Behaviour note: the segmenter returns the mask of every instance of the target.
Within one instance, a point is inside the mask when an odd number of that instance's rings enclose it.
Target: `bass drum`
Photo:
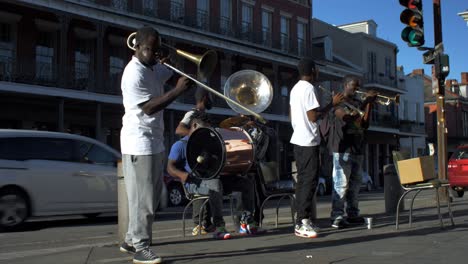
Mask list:
[[[244,129],[234,127],[229,129],[217,128],[200,128],[194,131],[189,138],[187,143],[186,154],[187,160],[190,167],[201,179],[211,179],[216,177],[221,174],[244,174],[249,170],[254,162],[255,153],[254,152],[253,142],[249,134]]]

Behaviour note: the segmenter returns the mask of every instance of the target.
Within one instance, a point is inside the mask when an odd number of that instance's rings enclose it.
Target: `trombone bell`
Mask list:
[[[189,60],[194,63],[198,66],[198,71],[199,77],[205,79],[205,78],[209,78],[216,68],[216,66],[218,59],[217,53],[215,51],[211,50],[206,51],[203,55],[199,55],[190,53],[179,49],[175,49],[175,48],[166,44],[163,44],[163,45],[172,49],[176,51],[177,55],[181,56]]]
[[[197,65],[199,69],[197,69],[199,77],[205,79],[209,78],[216,68],[218,57],[216,52],[212,50],[208,50],[202,55],[193,54],[176,48],[167,44],[163,43],[162,42],[162,46],[166,47],[176,52],[176,54],[189,60]],[[135,42],[136,32],[132,32],[127,39],[127,46],[131,49],[135,51]]]

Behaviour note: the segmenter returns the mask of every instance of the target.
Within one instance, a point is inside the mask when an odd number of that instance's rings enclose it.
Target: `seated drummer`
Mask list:
[[[254,197],[254,184],[248,179],[244,177],[235,175],[225,175],[218,179],[202,180],[193,175],[188,164],[185,151],[189,135],[194,132],[197,128],[211,126],[211,122],[207,114],[196,110],[192,115],[190,123],[190,134],[173,144],[168,160],[167,170],[170,175],[179,178],[182,182],[186,184],[186,189],[191,193],[206,195],[210,195],[210,203],[213,215],[213,222],[216,226],[215,237],[219,238],[223,238],[227,232],[222,215],[222,199],[223,189],[230,191],[241,191],[244,210],[240,218],[241,222],[239,233],[244,234],[258,234],[261,230],[253,219]],[[181,161],[185,164],[183,169],[177,166]]]

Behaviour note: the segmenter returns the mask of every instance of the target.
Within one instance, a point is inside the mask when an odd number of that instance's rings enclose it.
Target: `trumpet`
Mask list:
[[[400,97],[400,96],[401,95],[397,94],[393,97],[386,96],[379,94],[377,94],[376,102],[382,105],[389,106],[392,101],[397,105],[399,105]],[[355,92],[361,96],[361,100],[363,100],[367,97],[367,93],[362,91],[359,91],[359,90]]]
[[[266,109],[271,102],[272,96],[272,86],[268,79],[262,73],[251,70],[246,70],[235,73],[228,79],[227,85],[234,75],[239,76],[239,81],[244,84],[254,84],[246,89],[235,94],[233,98],[239,100],[236,101],[229,97],[224,95],[219,92],[173,66],[165,62],[162,64],[181,75],[184,76],[194,82],[199,86],[220,97],[226,100],[228,103],[235,111],[240,112],[254,116],[257,120],[266,125],[266,120],[260,115],[258,113]],[[184,51],[163,43],[162,45],[175,51],[179,55],[198,65],[198,75],[202,78],[208,78],[215,69],[217,62],[217,55],[215,51],[210,50],[201,55],[197,55]],[[132,32],[127,39],[127,45],[130,49],[135,50],[135,42],[136,32]],[[251,103],[252,105],[248,107],[241,104],[238,101]],[[253,98],[246,100],[247,96],[253,96]],[[256,101],[262,101],[261,105],[257,104]],[[265,100],[259,100],[258,97],[260,97]],[[259,78],[263,81],[258,82]]]
[[[342,104],[343,104],[348,108],[352,110],[358,114],[361,118],[365,115],[364,111],[353,105],[345,101],[343,101]],[[331,96],[333,96],[332,92],[331,92],[327,89],[320,85],[317,86],[321,89],[321,90],[325,92]]]

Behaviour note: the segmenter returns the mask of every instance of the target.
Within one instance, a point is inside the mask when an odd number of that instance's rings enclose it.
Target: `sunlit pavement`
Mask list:
[[[408,211],[403,212],[400,221],[401,225],[400,230],[395,230],[395,217],[385,215],[385,204],[383,192],[361,193],[361,215],[374,218],[372,229],[362,226],[339,230],[331,229],[329,220],[330,204],[330,196],[319,197],[318,206],[318,225],[321,229],[318,238],[310,239],[294,237],[289,208],[286,201],[280,210],[280,227],[275,228],[274,209],[268,209],[265,215],[264,226],[269,232],[259,236],[243,237],[235,236],[230,240],[214,240],[210,236],[192,237],[190,231],[192,227],[191,220],[187,221],[186,238],[182,237],[181,208],[169,208],[158,214],[158,219],[154,225],[153,243],[152,248],[163,257],[165,263],[393,263],[464,263],[468,257],[467,243],[468,235],[468,198],[456,198],[453,203],[453,208],[456,226],[451,228],[446,206],[443,207],[445,229],[441,229],[432,197],[434,192],[427,191],[416,200],[412,229],[408,225]],[[117,218],[111,215],[91,221],[78,217],[72,219],[49,221],[35,221],[30,223],[21,231],[9,233],[0,233],[0,263],[131,263],[131,256],[119,252],[117,238]],[[232,227],[227,203],[225,210],[228,229]],[[270,208],[276,205],[276,201],[271,201]]]

